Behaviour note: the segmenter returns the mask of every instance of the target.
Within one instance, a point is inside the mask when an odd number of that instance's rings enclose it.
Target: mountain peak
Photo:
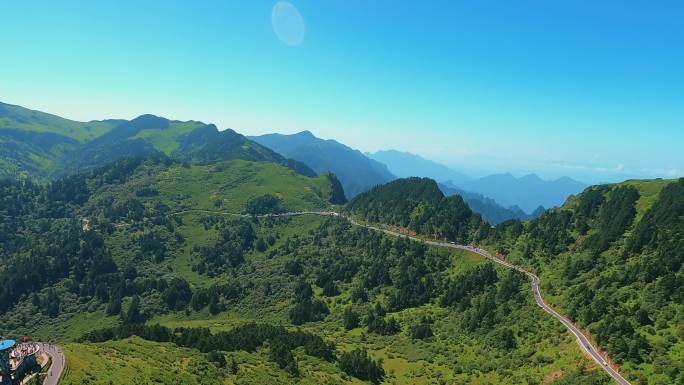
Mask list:
[[[543,181],[538,175],[534,173],[530,173],[530,174],[525,175],[520,178],[518,178],[522,181],[533,182],[531,181],[538,182],[543,182]]]
[[[564,203],[569,195],[581,192],[585,187],[578,182],[572,183],[559,183],[555,181],[545,181],[537,175],[532,173],[519,178],[515,177],[509,173],[503,173],[484,177],[459,184],[459,187],[467,191],[473,191],[492,198],[506,208],[516,204],[527,213],[534,213],[540,206],[549,207],[555,207]]]
[[[269,134],[258,136],[250,136],[249,138],[285,156],[299,161],[310,166],[316,173],[333,172],[341,183],[347,197],[352,197],[376,185],[387,182],[396,178],[387,169],[385,165],[367,157],[357,150],[331,139],[322,139],[315,136],[312,132],[307,130],[294,134],[285,135],[281,134]]]
[[[312,139],[316,138],[314,134],[310,131],[308,130],[304,130],[302,131],[292,135],[294,136],[304,138],[308,138]]]
[[[129,125],[142,128],[147,128],[162,129],[167,128],[170,122],[168,119],[150,114],[145,114],[139,116],[128,122]]]
[[[466,175],[454,170],[447,166],[425,158],[419,155],[408,152],[404,152],[390,149],[391,150],[381,150],[369,155],[372,158],[382,163],[386,164],[390,172],[400,177],[422,176],[431,178],[441,183],[449,181],[452,181],[455,186],[458,183],[469,179]]]

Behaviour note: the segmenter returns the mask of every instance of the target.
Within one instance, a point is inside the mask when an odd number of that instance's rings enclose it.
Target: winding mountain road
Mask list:
[[[547,313],[561,322],[567,330],[575,336],[576,340],[582,351],[586,353],[594,361],[619,385],[631,385],[619,372],[612,368],[591,342],[587,336],[575,325],[568,319],[557,312],[544,301],[539,288],[540,280],[538,276],[531,272],[521,267],[514,265],[499,258],[482,249],[475,247],[444,242],[425,240],[417,237],[399,233],[387,229],[360,223],[349,217],[332,211],[318,211],[292,212],[277,214],[251,215],[247,214],[235,214],[216,212],[208,210],[187,210],[173,213],[173,215],[180,214],[186,212],[201,212],[234,216],[237,217],[248,217],[261,218],[294,216],[307,215],[338,216],[344,218],[354,225],[382,232],[392,236],[404,237],[438,247],[444,247],[470,251],[501,265],[507,268],[516,270],[525,274],[531,279],[532,290],[536,303],[540,307]]]
[[[532,290],[537,305],[550,315],[557,319],[564,325],[566,329],[574,335],[580,348],[588,355],[610,376],[620,385],[632,385],[614,369],[610,366],[580,329],[573,324],[570,320],[561,315],[548,305],[544,301],[539,288],[540,280],[536,275],[522,268],[504,261],[490,254],[484,250],[467,246],[429,242],[431,244],[436,244],[439,246],[446,246],[471,251],[502,265],[508,268],[517,270],[525,274],[531,278]]]

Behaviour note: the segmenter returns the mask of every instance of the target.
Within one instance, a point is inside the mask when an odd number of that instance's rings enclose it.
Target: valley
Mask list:
[[[0,75],[0,385],[684,385],[684,76],[684,2],[568,1],[301,1],[2,1],[3,54]]]
[[[494,226],[470,207],[484,201],[490,216],[497,204],[483,196],[442,185],[429,178],[398,178],[358,192],[348,202],[344,183],[334,174],[288,159],[240,135],[197,122],[177,122],[147,115],[129,121],[110,121],[114,126],[93,139],[77,132],[91,126],[75,125],[66,132],[86,144],[74,144],[84,158],[63,158],[83,169],[60,178],[45,168],[34,176],[26,170],[0,182],[1,256],[7,267],[0,269],[0,334],[7,336],[29,335],[40,341],[57,341],[67,363],[63,373],[47,377],[62,384],[155,383],[208,384],[332,383],[443,384],[667,384],[682,377],[677,361],[681,350],[681,259],[678,255],[681,227],[682,180],[627,181],[621,184],[591,186],[562,205],[533,215],[504,213]],[[325,144],[352,155],[337,142]]]

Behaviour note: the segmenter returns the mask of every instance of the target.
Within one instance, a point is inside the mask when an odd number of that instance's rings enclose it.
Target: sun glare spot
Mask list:
[[[279,1],[274,6],[272,10],[272,27],[278,39],[288,46],[294,47],[299,45],[303,42],[305,33],[305,26],[303,18],[297,9],[292,3],[285,1]]]

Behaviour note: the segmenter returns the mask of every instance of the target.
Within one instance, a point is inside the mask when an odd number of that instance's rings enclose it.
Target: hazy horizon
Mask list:
[[[113,4],[83,2],[6,5],[1,20],[9,37],[0,76],[1,100],[77,120],[135,117],[145,112],[180,120],[198,120],[252,136],[275,132],[289,134],[308,129],[321,138],[334,139],[365,152],[393,149],[417,154],[473,176],[503,172],[519,175],[535,173],[546,179],[568,176],[588,183],[613,182],[628,178],[683,177],[684,156],[679,149],[684,142],[684,27],[681,23],[684,7],[673,1],[650,6],[611,1],[591,5],[591,12],[582,4],[557,5],[534,1],[490,7],[472,2],[439,2],[431,7],[399,2],[389,5],[356,1],[308,2],[253,1],[247,4],[204,4],[191,9],[164,2],[139,3],[127,1]],[[34,20],[26,29],[26,19]]]

